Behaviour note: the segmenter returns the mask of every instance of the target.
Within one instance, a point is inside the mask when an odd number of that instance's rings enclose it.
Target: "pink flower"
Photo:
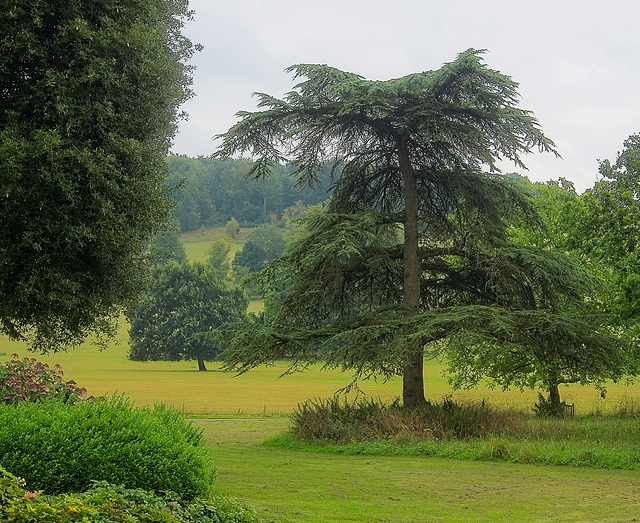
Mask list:
[[[29,498],[33,498],[38,497],[39,494],[38,493],[30,492],[26,492],[26,496]]]

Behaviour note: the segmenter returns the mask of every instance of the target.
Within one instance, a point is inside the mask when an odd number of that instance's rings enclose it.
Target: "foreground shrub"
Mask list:
[[[459,404],[446,398],[442,403],[430,402],[412,409],[403,408],[397,400],[389,405],[377,400],[370,400],[351,403],[335,397],[327,400],[310,400],[298,405],[292,416],[295,434],[302,439],[314,440],[315,439],[343,442],[396,438],[415,438],[424,440],[461,439],[475,438],[502,432],[507,429],[513,431],[517,429],[518,419],[509,411],[493,409],[485,404]]]
[[[155,409],[136,408],[122,395],[73,405],[59,401],[0,405],[0,462],[8,470],[25,479],[31,488],[50,494],[85,491],[94,480],[104,480],[131,488],[142,488],[157,491],[173,491],[188,499],[207,494],[214,479],[214,470],[201,432],[183,419],[179,412],[158,405]]]
[[[86,394],[86,389],[77,387],[74,380],[67,381],[63,380],[63,372],[60,365],[56,365],[52,369],[46,364],[38,361],[34,358],[26,358],[20,359],[17,354],[13,354],[12,359],[0,365],[0,402],[14,404],[26,401],[33,402],[51,399],[56,399],[72,403],[80,401]]]
[[[20,497],[26,494],[24,487],[26,482],[23,478],[19,478],[5,470],[0,465],[0,507],[4,506],[8,500],[16,497]]]
[[[258,521],[255,511],[246,505],[235,500],[221,496],[213,495],[190,501],[185,501],[171,493],[159,496],[151,492],[140,489],[128,489],[103,482],[97,482],[86,492],[51,496],[25,490],[23,482],[0,467],[0,515],[1,521],[9,521],[17,523],[70,523],[74,522],[127,523],[147,522],[156,523],[254,523]]]

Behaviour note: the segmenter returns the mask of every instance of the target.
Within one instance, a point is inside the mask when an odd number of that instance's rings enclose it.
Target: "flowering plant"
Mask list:
[[[34,358],[27,358],[19,359],[18,354],[13,354],[12,359],[0,365],[0,403],[7,403],[14,404],[26,401],[33,402],[45,399],[60,399],[66,402],[76,403],[86,395],[86,389],[77,387],[75,380],[64,381],[62,367],[57,363],[52,369],[46,364],[38,361]]]

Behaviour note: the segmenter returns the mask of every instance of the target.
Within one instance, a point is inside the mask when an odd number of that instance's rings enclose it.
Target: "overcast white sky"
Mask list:
[[[252,92],[264,92],[280,97],[294,86],[291,76],[283,71],[287,66],[300,63],[323,63],[373,79],[383,80],[440,67],[468,48],[487,49],[485,64],[512,77],[520,85],[521,107],[533,111],[547,136],[555,142],[563,159],[547,154],[530,155],[524,159],[530,171],[522,173],[536,182],[564,177],[574,182],[579,192],[591,187],[597,178],[598,159],[615,159],[627,136],[640,132],[640,6],[639,0],[541,0],[525,2],[514,0],[190,0],[190,5],[196,17],[184,30],[191,39],[206,46],[194,59],[196,97],[184,105],[190,119],[182,123],[172,151],[190,156],[209,155],[217,149],[212,136],[225,132],[236,120],[236,111],[256,109]]]

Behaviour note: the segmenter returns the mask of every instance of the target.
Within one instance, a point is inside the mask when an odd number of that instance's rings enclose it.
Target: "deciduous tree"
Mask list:
[[[234,218],[236,217],[232,217],[225,226],[225,232],[228,237],[232,239],[236,238],[240,231],[240,227],[239,222]]]
[[[152,260],[158,264],[163,264],[172,261],[183,263],[187,261],[187,254],[179,238],[179,227],[176,222],[165,231],[157,235],[150,247],[150,252]]]
[[[265,268],[266,264],[282,254],[285,247],[285,243],[282,230],[276,226],[268,224],[263,224],[251,230],[241,250],[236,253],[233,262],[234,267],[244,267],[250,272],[258,272]]]
[[[171,205],[164,179],[165,157],[181,116],[179,105],[191,96],[192,67],[186,64],[196,47],[180,33],[184,22],[190,17],[186,0],[140,0],[136,2],[43,0],[12,0],[4,3],[0,22],[0,173],[0,330],[15,339],[30,339],[33,348],[44,351],[80,344],[90,333],[110,335],[120,311],[138,296],[147,272],[144,252],[153,236],[166,227]]]
[[[590,190],[586,191],[580,198],[581,205],[578,210],[574,228],[568,242],[568,247],[582,255],[586,262],[599,267],[600,275],[610,282],[609,311],[615,313],[620,326],[636,337],[640,332],[638,319],[640,315],[640,135],[635,134],[625,140],[623,150],[619,152],[615,164],[606,159],[600,163],[599,170],[601,177]]]
[[[210,264],[190,263],[170,263],[154,269],[152,287],[145,295],[138,307],[130,313],[130,359],[138,361],[157,360],[177,361],[197,359],[199,370],[206,371],[205,361],[214,360],[219,352],[219,346],[212,337],[198,334],[210,333],[228,322],[237,322],[245,319],[248,299],[240,289],[232,288],[222,277],[219,269]]]
[[[621,317],[628,317],[619,306],[622,266],[615,266],[594,250],[593,246],[607,244],[603,239],[611,235],[619,237],[620,226],[609,223],[612,229],[594,235],[594,224],[609,213],[586,203],[592,197],[591,190],[579,197],[572,183],[564,179],[532,184],[526,178],[516,177],[521,185],[528,190],[544,224],[534,229],[514,224],[509,233],[517,249],[540,249],[533,271],[519,275],[533,291],[532,296],[537,303],[534,309],[521,311],[529,318],[534,318],[538,325],[535,337],[525,344],[520,336],[515,335],[496,344],[477,344],[472,341],[473,333],[465,332],[465,343],[447,353],[453,383],[473,385],[486,376],[494,386],[542,387],[548,391],[551,411],[561,412],[559,385],[565,383],[594,384],[606,393],[605,380],[618,380],[638,374],[638,346],[630,329],[621,329]],[[553,298],[541,301],[535,280],[542,283]],[[567,295],[563,288],[579,291]],[[519,323],[524,327],[528,323],[523,317]]]

